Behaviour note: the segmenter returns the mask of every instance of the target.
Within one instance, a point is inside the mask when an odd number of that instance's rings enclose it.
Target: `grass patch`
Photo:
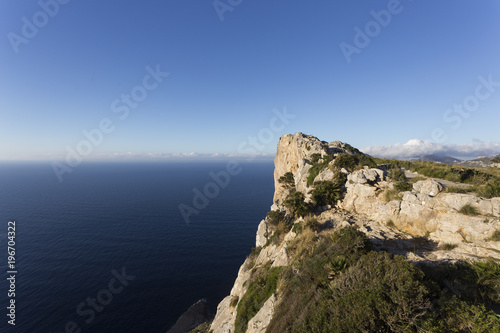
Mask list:
[[[472,216],[476,216],[480,215],[480,214],[476,208],[468,204],[466,204],[460,208],[458,212],[465,215]]]
[[[487,241],[493,241],[500,242],[500,230],[496,230],[491,237],[488,238]]]
[[[400,193],[402,192],[396,189],[387,189],[385,190],[384,190],[383,194],[385,202],[386,202],[395,201],[393,200],[401,201],[401,198]]]
[[[469,193],[471,192],[471,188],[465,186],[461,186],[451,185],[450,186],[446,186],[445,191],[447,193],[459,193],[464,194]]]
[[[445,250],[449,251],[454,249],[459,245],[457,244],[449,243],[445,243],[441,245],[437,248],[440,250]]]
[[[309,186],[313,184],[315,179],[322,170],[324,170],[333,159],[333,155],[329,155],[329,154],[322,157],[321,154],[315,153],[316,154],[312,154],[311,159],[308,163],[312,165],[312,166],[309,171],[309,174],[307,178],[307,185]]]
[[[415,177],[407,180],[411,184],[413,184],[419,181],[424,181],[428,179],[428,178],[420,176]]]
[[[235,321],[235,333],[243,333],[247,331],[248,321],[253,318],[270,296],[275,293],[282,269],[281,267],[275,267],[265,266],[259,274],[255,274],[255,278],[250,283],[248,289],[239,302],[237,306],[237,313]]]

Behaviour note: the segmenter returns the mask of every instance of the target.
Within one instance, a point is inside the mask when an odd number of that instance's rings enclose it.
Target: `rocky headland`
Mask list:
[[[313,136],[297,133],[283,136],[278,141],[274,173],[275,191],[271,210],[258,226],[255,248],[240,268],[235,283],[228,296],[221,301],[209,329],[213,333],[253,332],[316,331],[362,331],[435,332],[452,325],[455,332],[485,332],[500,326],[500,319],[491,310],[497,309],[500,296],[500,207],[500,197],[485,198],[472,193],[451,193],[445,189],[455,184],[421,175],[409,181],[404,170],[389,163],[381,164],[348,144],[337,141],[328,143]],[[356,303],[361,290],[356,289],[357,283],[373,285],[373,291],[360,299],[367,300],[374,295],[379,295],[370,301]],[[388,281],[373,282],[389,276],[402,267],[407,267]],[[358,304],[361,308],[346,309],[353,303]],[[343,303],[348,315],[338,310]],[[406,289],[400,283],[414,284]],[[301,311],[291,314],[298,307],[304,307]],[[463,290],[477,288],[477,293]],[[460,275],[463,270],[473,275]],[[478,268],[483,262],[486,268]]]

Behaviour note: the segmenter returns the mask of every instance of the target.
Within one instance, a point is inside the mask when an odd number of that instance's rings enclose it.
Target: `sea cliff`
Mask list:
[[[390,331],[414,331],[424,326],[430,331],[453,323],[453,315],[444,308],[437,307],[438,298],[444,304],[464,301],[460,305],[477,314],[476,323],[467,329],[469,319],[462,313],[462,322],[452,324],[466,329],[458,331],[479,331],[474,325],[500,325],[496,316],[488,309],[494,309],[500,299],[500,269],[495,260],[500,260],[500,197],[485,198],[470,194],[445,192],[449,182],[415,175],[412,180],[407,171],[390,164],[381,164],[348,144],[339,141],[325,142],[313,136],[298,133],[281,136],[276,151],[274,177],[275,191],[271,210],[258,226],[255,248],[242,265],[229,295],[220,302],[210,328],[215,333],[292,331],[291,327],[300,327],[296,331],[318,329],[322,331],[336,330],[345,327],[369,330],[375,328]],[[378,261],[381,265],[367,269],[367,276],[380,268],[385,272],[397,262],[397,267],[407,267],[407,271],[399,273],[399,277],[409,274],[407,279],[416,283],[403,296],[394,294],[390,303],[398,303],[394,299],[401,296],[402,300],[396,306],[398,310],[408,305],[403,297],[413,298],[415,305],[409,306],[395,318],[372,307],[382,308],[388,304],[376,305],[378,298],[365,308],[355,324],[343,323],[345,316],[338,312],[336,302],[342,302],[347,285],[352,285],[364,266]],[[460,290],[464,285],[449,278],[435,277],[432,268],[442,265],[465,265],[474,271],[474,263],[484,261],[491,265],[489,277],[493,292],[479,305],[472,304],[479,299]],[[298,281],[316,286],[312,292],[303,294],[301,299],[293,299]],[[287,318],[285,303],[294,303],[304,306],[304,311]],[[306,318],[317,308],[314,313],[325,318]],[[464,214],[463,207],[469,207],[474,214]],[[311,269],[311,261],[323,263],[315,266]],[[321,326],[336,320],[329,328]],[[449,296],[443,300],[440,292]],[[433,279],[431,287],[426,281]],[[351,309],[349,313],[356,313],[357,309]],[[370,283],[378,278],[369,278]],[[395,287],[400,292],[405,288]]]

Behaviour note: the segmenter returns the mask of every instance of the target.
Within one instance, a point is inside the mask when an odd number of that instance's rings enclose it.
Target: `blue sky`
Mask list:
[[[273,154],[279,136],[285,133],[304,132],[328,141],[340,140],[379,155],[414,147],[463,152],[463,146],[472,154],[499,153],[500,85],[500,38],[500,3],[496,1],[325,1],[304,1],[222,0],[218,2],[186,0],[166,1],[70,1],[64,4],[52,0],[30,1],[1,1],[0,9],[0,160],[64,158],[68,147],[76,151],[81,142],[87,140],[81,131],[97,129],[102,119],[110,119],[112,129],[96,139],[87,158],[106,158],[110,156],[168,156],[192,152],[200,154],[239,154],[250,138],[267,132],[277,109],[296,116],[285,124],[273,128],[271,137],[259,143],[258,153]],[[114,101],[134,91],[142,98],[123,120],[111,106]],[[146,90],[142,85],[148,68],[170,73],[157,81],[147,79],[149,86],[158,83],[154,89]],[[340,47],[348,44],[358,50],[347,58]],[[356,44],[356,26],[366,35],[363,43]],[[471,111],[453,112],[454,105],[465,103]],[[26,24],[39,24],[35,33]],[[372,11],[382,20],[377,22]],[[213,4],[219,4],[219,14]]]

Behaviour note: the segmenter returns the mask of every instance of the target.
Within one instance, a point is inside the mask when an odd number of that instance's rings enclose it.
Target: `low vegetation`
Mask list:
[[[280,297],[287,301],[278,304],[268,330],[272,332],[461,332],[491,332],[500,331],[500,318],[486,307],[500,301],[500,265],[494,261],[448,264],[426,264],[421,269],[401,256],[375,251],[365,235],[352,226],[330,233],[325,231],[316,235],[311,229],[305,228],[290,245],[288,249],[294,260],[290,266],[284,268],[277,276]],[[259,304],[271,293],[261,293],[266,296],[258,297],[253,287],[251,294],[257,301],[249,304]],[[258,290],[268,290],[262,279]],[[250,313],[256,313],[258,306],[246,307],[253,309]]]
[[[471,192],[473,190],[469,187],[463,186],[450,185],[445,188],[445,192],[448,193],[457,193],[466,194]]]
[[[293,173],[292,172],[288,172],[279,178],[278,182],[282,184],[286,187],[290,188],[295,186],[295,182]]]
[[[331,181],[324,181],[320,182],[316,182],[314,185],[314,189],[311,191],[313,203],[317,206],[323,206],[330,205],[334,206],[337,202],[337,201],[342,199],[342,188],[337,184]]]
[[[261,268],[254,273],[249,284],[248,289],[237,305],[237,315],[235,321],[235,333],[243,333],[247,331],[249,319],[253,318],[270,296],[276,292],[277,285],[281,274],[282,268],[278,267],[271,267],[269,265]]]
[[[500,155],[499,155],[494,158],[492,160],[493,163],[500,163]]]
[[[308,163],[312,165],[312,166],[309,171],[309,174],[307,180],[307,185],[309,186],[313,184],[314,180],[321,171],[324,170],[333,159],[333,155],[328,154],[323,157],[322,158],[321,154],[316,153],[312,155],[311,159]]]
[[[488,238],[487,241],[493,241],[500,242],[500,230],[496,230],[491,237]]]
[[[500,169],[492,168],[486,169],[470,168],[427,161],[406,161],[391,159],[373,159],[378,163],[406,169],[420,174],[425,176],[447,180],[453,182],[468,184],[472,185],[469,191],[477,193],[480,196],[485,198],[500,197]]]
[[[345,153],[340,153],[335,159],[333,164],[336,168],[340,169],[344,168],[350,171],[361,169],[365,166],[372,168],[376,168],[377,166],[376,162],[369,156],[361,153],[355,153],[351,154]]]
[[[295,217],[304,217],[310,212],[311,208],[305,201],[305,198],[302,192],[298,191],[293,191],[295,192],[290,193],[284,202],[285,207],[289,209]]]
[[[437,248],[441,250],[445,250],[449,251],[454,249],[459,245],[457,244],[449,243],[446,243],[442,244]]]
[[[466,204],[460,208],[458,212],[465,215],[471,216],[475,216],[480,215],[480,214],[476,208],[468,204]]]

